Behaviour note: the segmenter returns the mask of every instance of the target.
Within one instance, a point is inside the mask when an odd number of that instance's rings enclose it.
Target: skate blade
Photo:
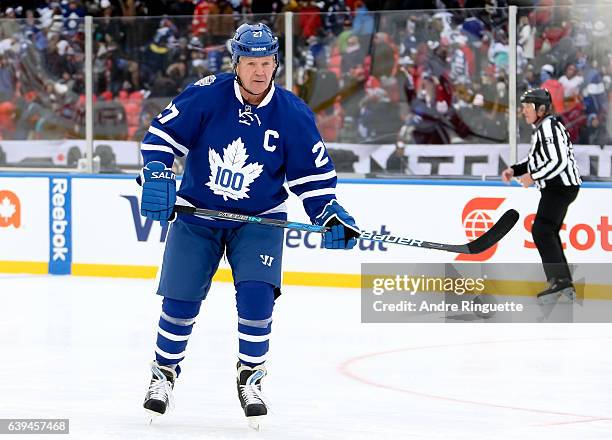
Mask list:
[[[560,300],[565,303],[572,303],[575,301],[576,295],[574,288],[570,287],[565,289],[564,289],[559,293],[561,293]]]
[[[164,415],[159,413],[145,408],[145,415],[149,426],[152,425],[153,421],[155,420],[162,415]]]
[[[262,422],[264,416],[250,416],[252,417],[247,417],[247,420],[250,428],[255,429],[253,430],[259,431],[261,426],[261,422]]]
[[[572,287],[568,287],[557,292],[553,293],[543,296],[537,298],[538,304],[542,305],[555,303],[559,302],[562,303],[566,303],[570,304],[574,302],[576,295],[575,291]]]
[[[558,301],[560,297],[560,293],[559,292],[555,292],[555,293],[548,294],[543,296],[538,296],[537,299],[537,303],[540,305],[552,304],[558,302]]]

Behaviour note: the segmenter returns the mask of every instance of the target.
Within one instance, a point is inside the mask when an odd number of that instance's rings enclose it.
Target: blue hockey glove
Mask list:
[[[357,243],[356,237],[360,237],[360,231],[356,224],[354,219],[348,213],[335,199],[325,206],[322,213],[314,219],[314,224],[330,227],[332,229],[325,233],[323,238],[324,242],[324,247],[328,249],[352,249]]]
[[[176,181],[175,174],[171,169],[167,168],[164,163],[157,161],[151,161],[142,169],[142,184],[141,215],[153,220],[160,221],[161,226],[166,226],[172,214],[176,199]]]

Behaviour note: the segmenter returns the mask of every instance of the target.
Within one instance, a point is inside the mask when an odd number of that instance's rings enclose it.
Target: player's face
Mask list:
[[[268,56],[264,57],[240,57],[237,67],[237,72],[245,88],[257,95],[265,92],[270,83],[275,66],[274,56]]]
[[[536,122],[537,118],[537,112],[534,104],[532,103],[523,103],[521,112],[526,122],[530,124],[534,124]]]

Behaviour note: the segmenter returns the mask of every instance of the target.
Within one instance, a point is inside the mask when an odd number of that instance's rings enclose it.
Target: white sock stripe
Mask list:
[[[272,322],[272,318],[271,317],[267,319],[263,320],[249,320],[238,317],[238,323],[244,325],[252,327],[261,328],[265,328]]]
[[[181,351],[183,352],[175,354],[173,353],[169,353],[162,350],[158,347],[156,347],[155,352],[166,359],[173,360],[175,360],[180,359],[184,357],[186,351]]]
[[[249,342],[264,342],[269,340],[270,336],[270,334],[264,335],[251,335],[239,332],[238,331],[238,335],[239,339]]]
[[[177,342],[186,341],[189,339],[190,335],[177,335],[164,330],[160,327],[158,325],[158,332],[159,334],[167,339]]]
[[[267,355],[267,353],[261,356],[256,357],[247,355],[240,353],[238,353],[238,358],[241,360],[248,362],[254,363],[258,363],[265,362]]]
[[[161,313],[161,318],[165,320],[170,323],[181,326],[189,326],[194,324],[195,322],[195,318],[178,318],[172,317],[168,315],[163,311]]]

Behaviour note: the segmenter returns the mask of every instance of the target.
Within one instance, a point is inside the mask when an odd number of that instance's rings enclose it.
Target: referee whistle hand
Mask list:
[[[502,171],[502,178],[503,182],[508,183],[510,183],[512,178],[514,175],[514,170],[511,168],[509,167]]]

